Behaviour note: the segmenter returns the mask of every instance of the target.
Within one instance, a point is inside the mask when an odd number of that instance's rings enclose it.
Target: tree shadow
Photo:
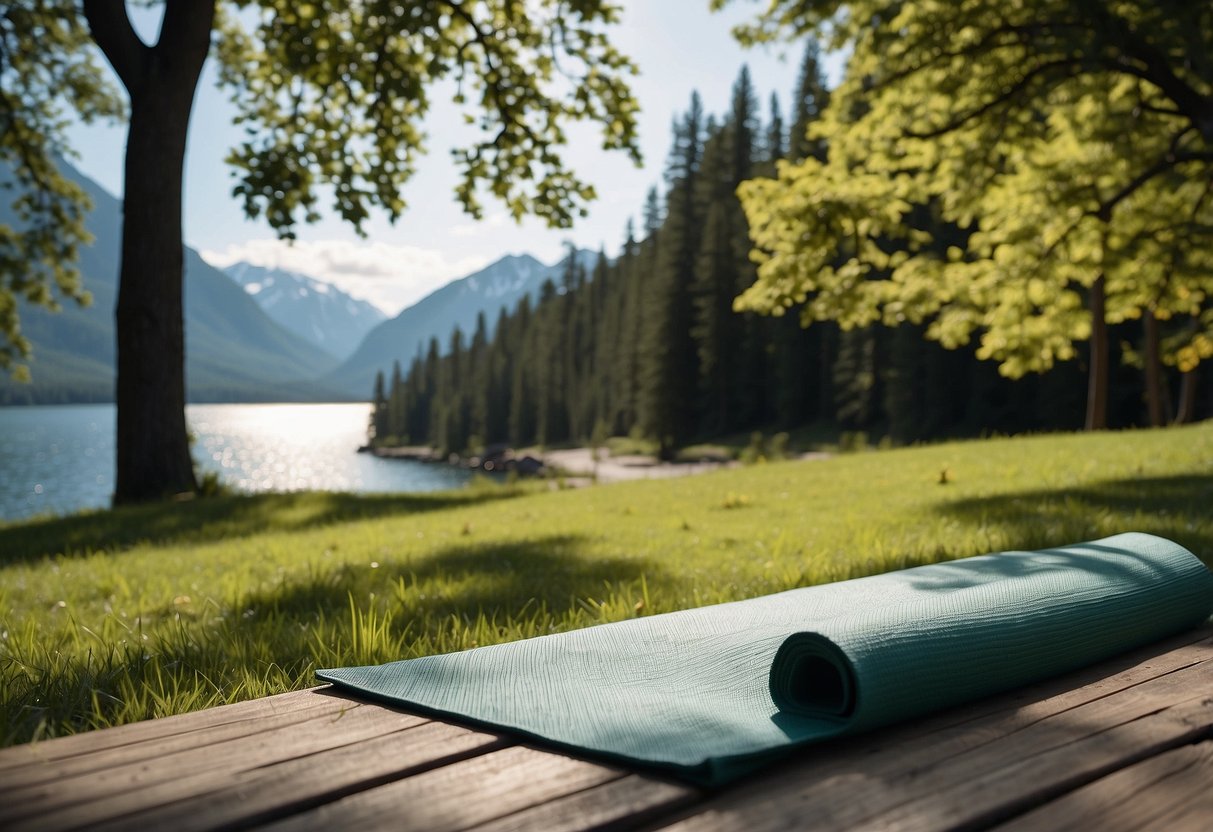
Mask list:
[[[0,743],[23,742],[34,736],[43,722],[50,737],[108,723],[115,708],[126,721],[162,715],[159,698],[197,699],[194,709],[317,684],[314,672],[317,668],[380,663],[554,632],[596,622],[599,599],[624,599],[629,610],[646,585],[655,591],[673,592],[678,578],[657,562],[645,558],[588,556],[582,536],[539,536],[506,544],[464,542],[418,556],[388,554],[375,564],[314,563],[309,571],[216,606],[200,598],[141,612],[142,626],[151,639],[89,656],[50,663],[41,675],[22,676],[0,716]]]
[[[74,556],[97,551],[124,549],[140,543],[169,544],[181,542],[202,543],[223,539],[236,539],[267,531],[287,532],[352,521],[465,507],[520,495],[524,491],[504,486],[485,486],[466,490],[417,494],[360,494],[329,492],[304,492],[217,496],[183,502],[136,505],[69,516],[30,520],[0,527],[0,566],[58,555]]]
[[[936,510],[965,524],[998,533],[1006,547],[1028,550],[1044,549],[1058,544],[1100,538],[1116,532],[1138,531],[1165,537],[1189,549],[1208,565],[1213,565],[1213,473],[1111,480],[1076,488],[1062,486],[958,500]]]
[[[266,619],[283,619],[304,624],[322,617],[332,618],[349,614],[352,601],[356,606],[376,597],[388,597],[393,627],[398,632],[407,630],[410,639],[431,639],[454,618],[466,621],[482,615],[506,621],[540,610],[555,619],[614,588],[644,580],[655,589],[672,589],[676,581],[659,563],[643,557],[586,557],[578,553],[584,538],[570,535],[555,535],[507,543],[471,543],[445,547],[418,557],[385,558],[372,569],[348,563],[271,591],[252,594],[243,599],[242,606],[254,611],[264,610]],[[249,616],[249,638],[257,638],[257,615]]]

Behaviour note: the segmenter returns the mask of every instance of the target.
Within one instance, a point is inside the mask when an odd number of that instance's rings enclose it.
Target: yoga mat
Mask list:
[[[1213,613],[1213,574],[1185,548],[1162,538],[1133,533],[1055,549],[986,555],[719,605],[591,627],[577,631],[382,665],[318,671],[319,678],[386,702],[514,732],[583,753],[662,769],[701,784],[720,784],[741,775],[798,745],[873,729],[1062,673],[1201,624]]]

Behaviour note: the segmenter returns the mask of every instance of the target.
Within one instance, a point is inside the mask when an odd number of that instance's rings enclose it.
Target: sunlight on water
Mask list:
[[[217,472],[222,482],[243,491],[329,490],[362,492],[427,491],[460,487],[471,477],[467,472],[445,466],[379,458],[354,452],[365,441],[369,404],[212,404],[187,406],[187,421],[195,440],[192,452],[200,470]],[[106,506],[113,488],[114,410],[112,404],[46,407],[0,408],[0,521],[46,513],[62,513]]]

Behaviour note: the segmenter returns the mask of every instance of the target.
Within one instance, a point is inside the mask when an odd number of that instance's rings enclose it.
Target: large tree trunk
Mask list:
[[[132,96],[131,119],[126,155],[121,269],[117,307],[117,458],[115,504],[150,499],[196,490],[185,419],[183,284],[182,182],[188,106],[184,110],[165,92],[153,85],[142,95]]]
[[[159,41],[153,48],[144,44],[132,29],[122,0],[85,0],[84,8],[93,35],[130,95],[131,117],[125,161],[123,227],[116,322],[117,350],[117,438],[115,504],[156,499],[197,490],[190,454],[184,413],[185,393],[184,364],[182,188],[187,129],[196,86],[207,53],[214,20],[214,0],[166,3]]]
[[[1107,410],[1109,375],[1109,347],[1106,308],[1105,280],[1102,275],[1092,284],[1089,301],[1092,323],[1090,343],[1088,396],[1085,426],[1087,430],[1098,430],[1107,428]]]
[[[1147,309],[1144,316],[1145,353],[1144,360],[1144,373],[1149,420],[1152,427],[1162,427],[1165,423],[1165,410],[1160,343],[1160,329],[1158,321],[1152,309]]]

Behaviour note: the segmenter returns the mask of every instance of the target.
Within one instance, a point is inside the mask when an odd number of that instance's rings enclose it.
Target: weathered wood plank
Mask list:
[[[1166,829],[1170,832],[1208,832],[1213,826],[1213,804],[1208,791],[1208,781],[1206,780],[1206,790],[1203,796],[1194,797],[1189,804],[1176,811],[1166,814],[1159,819],[1160,826],[1152,826],[1150,830]]]
[[[508,741],[499,736],[435,722],[428,722],[402,731],[266,765],[249,765],[244,760],[233,760],[233,767],[204,772],[141,789],[42,814],[29,827],[49,831],[87,826],[91,830],[167,829],[177,832],[248,827],[302,811],[359,791],[508,746]]]
[[[455,832],[533,807],[624,777],[625,773],[618,769],[520,745],[469,759],[346,797],[265,827],[274,832],[322,829],[393,830],[397,832]]]
[[[125,748],[111,749],[97,756],[115,756],[112,766],[80,772],[67,771],[61,778],[12,788],[6,786],[0,794],[0,823],[43,814],[65,806],[87,802],[208,771],[234,769],[238,771],[298,757],[411,728],[427,722],[422,718],[378,707],[343,703],[344,709],[248,735],[199,747],[174,748],[160,757],[125,759]],[[66,767],[75,762],[75,758],[49,764],[56,767]]]
[[[1200,641],[1159,653],[1174,642],[1142,650],[1100,666],[963,708],[911,725],[848,741],[820,745],[695,807],[671,826],[677,829],[727,829],[854,828],[929,793],[934,795],[1000,769],[1017,760],[1036,756],[1103,730],[1126,724],[1180,703],[1213,686],[1213,644],[1205,628]],[[1072,689],[1077,678],[1087,677],[1088,683]]]
[[[639,824],[659,818],[702,799],[704,792],[690,786],[663,781],[649,776],[634,774],[526,809],[473,828],[475,832],[527,832],[532,829],[548,832],[580,832],[587,830],[603,831],[634,828]]]
[[[1098,829],[1104,832],[1191,828],[1206,832],[1213,827],[1213,742],[1206,741],[1174,749],[1108,775],[998,827],[998,832],[1029,832],[1042,829]]]
[[[0,787],[0,799],[11,790],[44,783],[59,783],[65,779],[96,771],[102,772],[122,766],[149,760],[159,764],[185,764],[186,756],[179,752],[207,753],[206,748],[317,720],[333,721],[362,707],[362,703],[331,699],[321,699],[314,707],[276,715],[266,715],[256,719],[237,721],[165,736],[156,739],[115,746],[91,752],[79,753],[38,764],[32,764],[6,772]]]
[[[744,829],[973,826],[999,822],[1044,803],[1043,811],[1138,768],[1143,781],[1172,765],[1154,784],[1208,781],[1208,759],[1199,758],[1188,775],[1180,762],[1187,746],[1213,736],[1213,628],[1205,628],[1101,665],[865,738],[819,746],[706,800],[692,788],[551,752],[513,746],[510,739],[355,701],[323,688],[0,751],[0,825],[6,829],[135,828],[212,829],[272,824],[276,830],[324,825],[403,829],[631,828],[637,825],[701,829]],[[1165,825],[1207,829],[1211,806],[1195,784],[1188,799],[1172,801]]]
[[[858,828],[895,828],[907,831],[986,827],[1054,799],[1099,778],[1137,762],[1213,735],[1213,697],[1206,695],[1107,729],[1097,713],[1085,716],[1087,734],[1045,752],[1018,757],[1010,747],[997,768],[962,782],[955,781],[960,772],[948,770],[945,788],[937,789],[927,782],[922,795],[887,812],[865,820]],[[1213,671],[1203,676],[1204,691],[1213,690]]]
[[[126,745],[152,741],[184,733],[288,714],[295,711],[318,707],[330,694],[330,686],[319,687],[225,705],[185,714],[147,720],[97,731],[92,731],[0,749],[0,772]]]

